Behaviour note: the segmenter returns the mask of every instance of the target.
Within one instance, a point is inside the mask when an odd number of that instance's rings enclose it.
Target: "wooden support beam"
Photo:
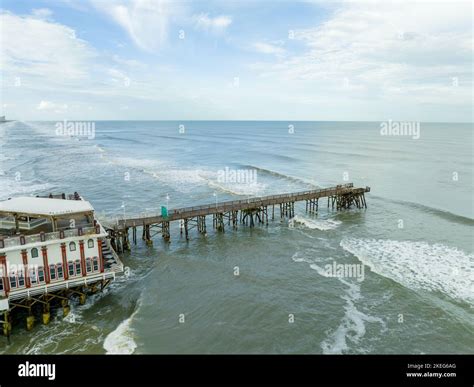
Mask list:
[[[186,219],[188,218],[184,219],[184,224],[185,236],[186,240],[189,240],[188,229],[188,219]]]

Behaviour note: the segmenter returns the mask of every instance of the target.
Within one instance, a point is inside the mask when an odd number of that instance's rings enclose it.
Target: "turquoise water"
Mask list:
[[[11,346],[0,340],[1,353],[431,353],[474,353],[473,231],[472,124],[421,123],[421,137],[380,135],[380,122],[197,122],[95,121],[95,138],[57,136],[54,122],[14,122],[0,125],[0,198],[41,193],[78,191],[91,202],[102,219],[113,222],[117,217],[156,212],[164,204],[170,208],[324,187],[347,182],[371,187],[367,210],[332,211],[321,201],[319,215],[307,215],[303,203],[297,206],[295,220],[277,218],[267,226],[214,232],[209,218],[207,238],[192,230],[189,242],[180,236],[178,225],[174,225],[169,246],[157,236],[151,249],[140,242],[122,258],[131,271],[130,277],[118,280],[104,293],[89,299],[85,307],[75,306],[65,322],[58,315],[48,327],[37,325],[32,333],[15,326]],[[364,278],[329,277],[325,267],[334,264],[364,264]],[[219,172],[226,169],[257,171],[257,180],[249,183],[221,181]]]

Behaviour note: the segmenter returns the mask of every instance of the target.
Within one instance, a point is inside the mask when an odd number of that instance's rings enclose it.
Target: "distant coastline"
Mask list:
[[[6,121],[5,116],[0,116],[0,124],[3,123],[11,122],[15,120],[7,120]]]

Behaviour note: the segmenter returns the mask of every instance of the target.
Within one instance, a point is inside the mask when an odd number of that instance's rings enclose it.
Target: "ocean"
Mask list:
[[[119,217],[158,212],[163,205],[171,208],[325,187],[350,182],[359,187],[372,187],[366,197],[368,208],[334,211],[321,199],[318,214],[306,214],[303,202],[297,205],[294,219],[280,219],[279,214],[266,226],[228,228],[224,234],[213,230],[210,218],[206,237],[191,229],[189,242],[180,236],[178,224],[172,226],[170,245],[156,235],[152,248],[140,241],[121,257],[131,276],[118,278],[107,290],[88,299],[85,306],[73,305],[70,316],[63,319],[59,310],[48,327],[38,323],[30,333],[20,325],[14,326],[10,345],[0,339],[0,353],[50,354],[79,353],[290,353],[381,354],[404,353],[474,353],[473,152],[472,124],[420,123],[420,135],[381,135],[381,122],[159,121],[95,121],[93,135],[69,136],[58,132],[56,122],[14,122],[0,124],[0,200],[15,196],[77,191],[91,202],[102,221],[112,222]],[[364,269],[363,277],[329,275],[328,267],[355,264]],[[251,172],[251,182],[222,178],[222,171]]]

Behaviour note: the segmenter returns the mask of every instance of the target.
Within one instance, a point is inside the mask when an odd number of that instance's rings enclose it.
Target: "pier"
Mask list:
[[[271,220],[275,220],[275,208],[280,218],[290,218],[294,217],[296,202],[305,202],[307,213],[318,213],[320,199],[327,199],[327,207],[332,209],[341,210],[353,207],[360,209],[367,208],[365,193],[370,191],[370,187],[354,188],[353,183],[349,183],[328,188],[230,201],[226,201],[203,205],[169,210],[165,208],[166,213],[136,216],[116,220],[116,224],[107,226],[112,245],[117,252],[123,252],[131,249],[130,230],[132,243],[136,245],[137,241],[137,228],[142,227],[142,238],[148,245],[152,245],[152,238],[160,233],[165,241],[170,241],[170,223],[178,220],[180,227],[180,232],[188,241],[190,230],[194,228],[201,234],[207,234],[207,216],[212,217],[212,228],[218,231],[225,232],[226,225],[235,229],[240,224],[253,227],[257,224],[268,224],[270,215]]]
[[[32,198],[22,197],[0,202],[0,324],[4,335],[9,338],[12,329],[13,311],[20,318],[25,317],[27,331],[31,330],[36,320],[46,325],[50,322],[52,308],[63,308],[63,317],[69,314],[71,300],[78,299],[79,304],[84,304],[87,296],[102,290],[125,270],[117,253],[122,253],[137,244],[137,232],[140,227],[142,239],[151,247],[153,237],[160,234],[166,243],[171,239],[171,222],[179,222],[179,234],[189,240],[191,230],[196,229],[198,234],[207,235],[208,222],[212,216],[212,228],[218,232],[223,232],[227,229],[237,229],[238,225],[253,227],[257,225],[268,225],[270,220],[295,217],[295,203],[305,202],[306,213],[316,214],[321,204],[337,211],[352,208],[367,208],[365,193],[370,192],[370,187],[358,188],[349,183],[327,188],[237,200],[217,202],[211,204],[173,209],[162,207],[160,214],[146,214],[119,219],[113,224],[101,224],[95,216],[93,207],[77,193],[70,195],[63,194]]]

